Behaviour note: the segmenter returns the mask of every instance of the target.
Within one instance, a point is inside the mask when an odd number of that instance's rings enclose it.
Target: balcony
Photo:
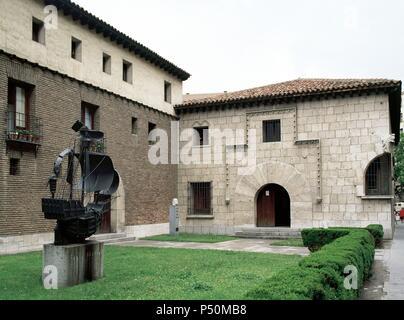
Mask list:
[[[33,150],[36,152],[38,148],[42,142],[42,130],[41,119],[32,115],[25,114],[12,111],[7,111],[6,116],[7,125],[6,136],[6,140],[8,148],[15,149],[23,151],[28,150]]]
[[[102,138],[92,142],[89,147],[89,151],[91,152],[98,153],[107,153],[106,142],[106,138]]]

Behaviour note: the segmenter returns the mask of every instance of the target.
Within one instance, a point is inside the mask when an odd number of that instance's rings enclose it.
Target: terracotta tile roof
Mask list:
[[[183,95],[183,101],[186,102],[190,101],[203,99],[208,98],[212,98],[216,96],[222,95],[223,93],[223,92],[221,93],[212,93],[196,94],[192,94],[186,93],[188,94]]]
[[[186,109],[190,107],[198,107],[225,104],[237,102],[283,98],[288,98],[310,96],[322,94],[328,94],[370,90],[396,87],[401,89],[401,81],[382,79],[299,79],[245,90],[202,97],[195,96],[193,99],[186,99],[182,105],[175,106],[177,110]]]
[[[121,32],[75,3],[69,0],[44,0],[45,5],[53,5],[64,12],[65,15],[70,15],[75,20],[79,20],[83,26],[87,26],[91,30],[93,30],[97,33],[101,33],[105,38],[109,38],[113,42],[115,42],[135,54],[184,81],[190,77],[190,74],[143,45],[125,34]]]

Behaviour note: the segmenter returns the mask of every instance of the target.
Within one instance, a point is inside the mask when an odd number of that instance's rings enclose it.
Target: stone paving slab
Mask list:
[[[376,249],[375,260],[372,270],[372,277],[366,282],[360,299],[365,300],[404,300],[404,224],[397,224],[393,241],[384,241],[382,249]]]
[[[120,244],[114,244],[121,246],[144,247],[169,248],[194,249],[211,250],[237,251],[244,252],[267,253],[308,256],[310,253],[307,248],[299,247],[285,247],[271,246],[272,240],[244,239],[215,243],[205,243],[183,242],[156,241],[146,240],[138,240],[131,242],[127,242]]]
[[[391,248],[385,251],[384,261],[386,268],[387,279],[384,285],[384,294],[382,298],[384,300],[404,300],[404,224],[399,224],[396,228],[394,239],[391,244]]]

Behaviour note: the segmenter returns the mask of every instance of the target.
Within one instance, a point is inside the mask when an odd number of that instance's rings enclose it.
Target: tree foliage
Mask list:
[[[395,181],[403,187],[404,187],[404,133],[401,133],[399,145],[395,148],[394,154],[395,166],[394,173]]]

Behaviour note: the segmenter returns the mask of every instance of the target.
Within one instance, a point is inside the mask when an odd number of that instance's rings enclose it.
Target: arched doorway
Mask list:
[[[258,192],[256,201],[257,205],[257,227],[290,227],[291,223],[290,214],[290,198],[288,193],[282,186],[275,184],[269,184],[265,186]]]

